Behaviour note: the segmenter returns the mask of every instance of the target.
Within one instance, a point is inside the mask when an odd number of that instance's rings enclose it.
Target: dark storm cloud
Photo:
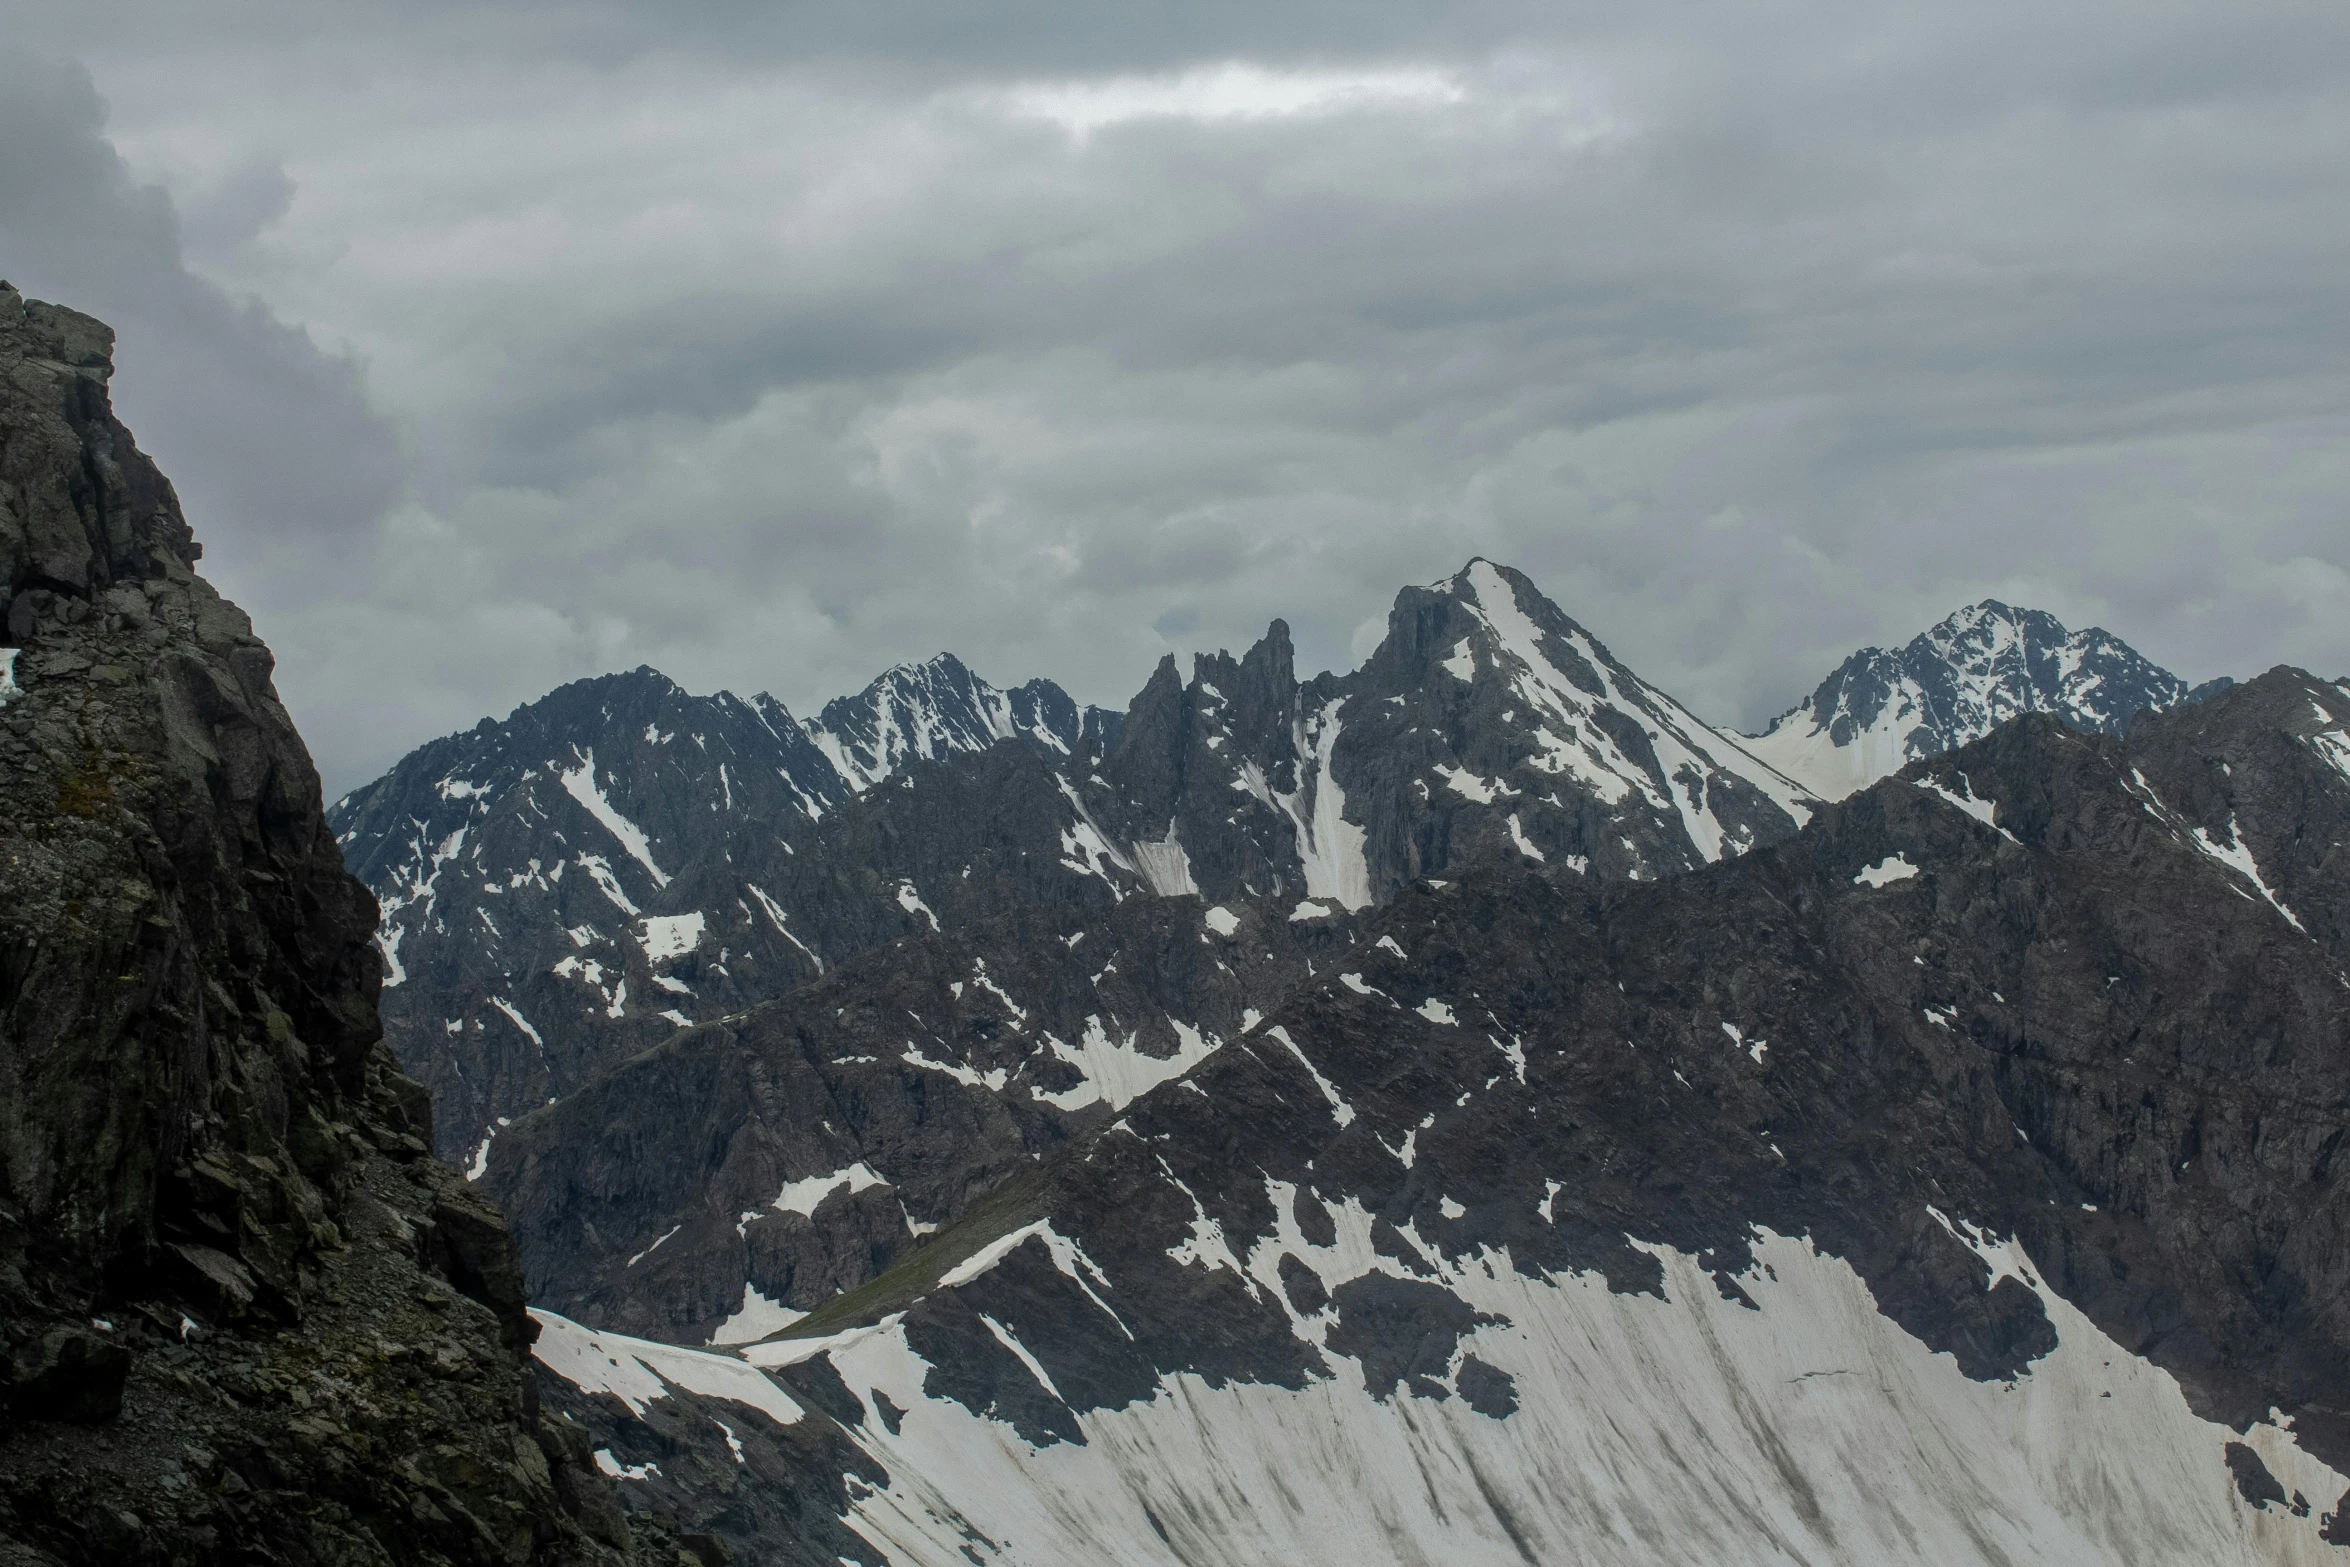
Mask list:
[[[263,627],[289,657],[288,694],[344,783],[418,739],[592,670],[650,660],[694,686],[770,687],[803,708],[895,661],[951,646],[997,679],[1051,672],[1092,700],[1121,701],[1166,645],[1240,645],[1283,614],[1309,662],[1346,665],[1376,632],[1392,590],[1484,552],[1523,566],[1642,671],[1724,721],[1766,719],[1859,641],[1895,639],[1987,592],[2105,623],[2195,678],[2289,659],[2350,667],[2350,274],[2350,13],[2289,6],[1686,5],[1587,16],[1559,7],[640,7],[550,6],[139,7],[48,13],[39,42],[85,56],[117,102],[116,143],[181,199],[190,261],[366,359],[368,393],[399,420],[414,482],[388,512],[389,477],[339,497],[370,552],[275,575]],[[83,204],[171,219],[114,164],[85,106]],[[341,451],[384,454],[346,365],[301,346],[312,384],[340,386]],[[179,419],[159,403],[140,433],[161,448]]]

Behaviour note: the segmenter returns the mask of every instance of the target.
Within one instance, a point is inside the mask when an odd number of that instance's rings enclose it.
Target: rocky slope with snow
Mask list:
[[[2071,632],[2049,614],[1986,600],[1959,610],[1900,649],[1864,648],[1853,654],[1804,701],[1745,742],[1748,749],[1822,799],[1840,799],[1914,760],[1964,745],[2023,712],[2045,712],[2084,732],[2121,733],[2141,711],[2166,709],[2227,686],[2224,679],[2195,691],[2101,628]]]
[[[394,801],[423,793],[492,802],[417,893],[386,893],[388,950],[457,955],[447,968],[411,967],[386,1014],[445,1108],[442,1146],[512,1210],[540,1300],[599,1326],[697,1342],[780,1321],[862,1281],[992,1183],[1228,1041],[1350,941],[1356,917],[1419,877],[1501,862],[1602,879],[1656,879],[1792,833],[1804,808],[1791,786],[1631,673],[1516,574],[1479,560],[1449,581],[1400,595],[1385,644],[1360,672],[1299,682],[1281,623],[1243,656],[1201,655],[1186,680],[1164,662],[1108,741],[1055,731],[914,761],[859,793],[813,784],[730,813],[723,796],[779,721],[677,727],[643,703],[694,703],[650,672],[569,690],[465,742],[499,757],[452,784],[449,758],[427,752],[403,767],[413,777],[354,796],[354,846]],[[558,702],[576,730],[568,768],[538,761]],[[410,878],[436,822],[387,862]],[[535,930],[536,952],[516,963],[499,942]],[[840,1174],[851,1190],[793,1198],[802,1185]]]
[[[1001,693],[948,657],[894,671],[805,725],[771,697],[693,696],[650,669],[574,683],[510,715],[418,749],[382,779],[338,801],[329,814],[350,866],[380,898],[385,1027],[403,1059],[436,1096],[443,1156],[471,1165],[499,1123],[576,1088],[598,1065],[650,1046],[679,1027],[778,995],[822,972],[825,954],[851,951],[919,924],[919,911],[886,898],[844,930],[778,899],[806,879],[796,859],[820,839],[827,815],[907,767],[1018,737],[1057,754],[1106,732],[1107,721],[1043,682]]]
[[[1518,574],[1479,560],[1448,581],[1400,594],[1386,640],[1361,671],[1300,682],[1282,623],[1242,656],[1200,655],[1186,679],[1167,659],[1122,717],[1084,710],[1043,682],[1001,693],[948,657],[893,672],[804,725],[770,699],[694,698],[650,670],[574,684],[497,722],[423,748],[331,812],[348,860],[384,904],[385,1027],[403,1061],[437,1096],[440,1152],[477,1173],[500,1129],[680,1029],[785,996],[859,954],[917,934],[1047,910],[1081,921],[1134,896],[1266,907],[1271,922],[1347,921],[1418,877],[1501,860],[1608,878],[1666,876],[1792,833],[1806,811],[1799,789],[1625,668]],[[1145,1030],[1164,1037],[1217,1005],[1209,995],[1170,994]]]
[[[697,1479],[798,1505],[803,1522],[729,1536],[749,1561],[820,1547],[848,1561],[1365,1561],[2318,1562],[2350,1542],[2350,1204],[2334,1159],[2350,1110],[2350,983],[2324,887],[2349,786],[2346,688],[2287,670],[2116,739],[2029,717],[1824,810],[1793,839],[1651,884],[1497,862],[1446,884],[1414,882],[1365,919],[1354,947],[1201,1062],[998,1183],[942,1231],[778,1337],[654,1378],[668,1349],[571,1328],[547,1375],[623,1467],[690,1516],[719,1517]],[[793,1402],[759,1452],[727,1446],[762,1416],[714,1391],[718,1364],[771,1368]],[[802,1464],[771,1445],[823,1434],[832,1457]]]
[[[170,486],[109,409],[112,333],[99,322],[0,287],[0,1011],[0,1558],[15,1567],[87,1563],[676,1563],[682,1542],[656,1525],[633,1531],[591,1461],[587,1430],[536,1405],[520,1267],[501,1217],[427,1151],[430,1104],[380,1042],[373,900],[344,870],[323,819],[317,775],[272,686],[273,659],[245,617],[191,568],[201,553]]]

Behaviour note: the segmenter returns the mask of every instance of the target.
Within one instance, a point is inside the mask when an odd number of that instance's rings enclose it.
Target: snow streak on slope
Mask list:
[[[2169,707],[2189,698],[2188,686],[2100,628],[2072,632],[2044,613],[1986,600],[1958,611],[1896,651],[1869,647],[1853,654],[1808,699],[1746,742],[1749,750],[1827,799],[1841,799],[1916,759],[1966,744],[2023,712],[2051,712],[2075,728],[2117,734],[2141,709]]]
[[[1332,758],[1342,730],[1340,715],[1346,699],[1340,697],[1300,724],[1295,739],[1298,756],[1311,759],[1297,794],[1270,794],[1295,823],[1302,871],[1308,897],[1332,899],[1348,910],[1361,910],[1372,902],[1365,848],[1366,830],[1344,818],[1345,796],[1332,771]]]
[[[2223,1453],[2241,1439],[2290,1493],[2330,1501],[2346,1482],[2267,1424],[2241,1436],[2195,1416],[2168,1375],[2130,1355],[2052,1293],[2039,1288],[2061,1343],[2015,1382],[1974,1383],[1884,1317],[1856,1274],[1801,1240],[1762,1234],[1740,1285],[1759,1310],[1728,1299],[1696,1258],[1659,1247],[1666,1297],[1612,1293],[1596,1275],[1525,1279],[1502,1254],[1446,1266],[1442,1282],[1492,1318],[1466,1337],[1451,1376],[1470,1354],[1516,1379],[1516,1406],[1497,1417],[1462,1397],[1373,1399],[1351,1361],[1301,1390],[1173,1375],[1145,1402],[1079,1416],[1085,1442],[1038,1449],[955,1402],[923,1395],[930,1371],[893,1320],[822,1344],[766,1346],[794,1356],[822,1347],[868,1409],[857,1438],[890,1472],[887,1490],[852,1490],[852,1523],[899,1561],[954,1567],[967,1562],[1233,1564],[1283,1561],[1645,1564],[1700,1561],[1957,1567],[1974,1563],[2180,1564],[2332,1562],[2314,1517],[2251,1507],[2233,1486]],[[1333,1275],[1380,1263],[1363,1244],[1311,1249]],[[1996,1269],[2039,1289],[2029,1258],[1977,1237]],[[906,1412],[894,1432],[881,1420],[877,1394]],[[1300,1335],[1320,1340],[1319,1315],[1300,1319]]]

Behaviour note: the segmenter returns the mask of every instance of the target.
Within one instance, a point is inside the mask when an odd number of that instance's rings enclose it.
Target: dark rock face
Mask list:
[[[2085,732],[2119,734],[2143,711],[2161,711],[2216,694],[2231,683],[2223,677],[2190,691],[2186,684],[2101,628],[2072,632],[2044,613],[1986,600],[1955,613],[1899,649],[1865,648],[1853,654],[1807,698],[1751,741],[1750,749],[1825,798],[1840,798],[1909,762],[1967,744],[2021,713],[2046,712]]]
[[[599,1478],[572,1461],[519,1363],[531,1334],[503,1221],[426,1155],[429,1105],[378,1042],[373,900],[344,870],[321,813],[316,775],[270,684],[271,658],[242,615],[190,569],[199,553],[170,488],[108,409],[111,333],[97,321],[0,289],[0,588],[8,618],[0,696],[0,1481],[0,1552],[11,1561],[646,1561]]]

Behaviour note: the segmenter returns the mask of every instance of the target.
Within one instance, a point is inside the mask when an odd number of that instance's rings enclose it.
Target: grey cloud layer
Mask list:
[[[51,22],[114,100],[113,141],[184,203],[188,274],[168,207],[113,161],[86,89],[0,95],[29,134],[78,152],[17,159],[0,185],[0,272],[117,320],[125,411],[182,482],[219,569],[256,610],[331,779],[349,784],[417,740],[596,669],[649,660],[694,686],[771,687],[799,708],[943,646],[1003,680],[1050,672],[1092,700],[1121,701],[1166,646],[1241,644],[1285,614],[1307,659],[1342,665],[1363,648],[1393,590],[1480,551],[1520,563],[1636,666],[1717,718],[1758,723],[1860,641],[1902,639],[1961,600],[1994,593],[2109,626],[2195,677],[2283,660],[2350,667],[2349,336],[2350,21],[2303,8],[1973,7],[1677,7],[1637,26],[1577,29],[1504,7],[1355,19],[1306,7],[1006,10],[982,39],[936,16],[876,32],[865,7],[801,9],[788,37],[761,13],[573,7],[532,28],[431,10],[403,34],[372,8],[245,21],[132,51]],[[87,257],[142,258],[93,293]]]

